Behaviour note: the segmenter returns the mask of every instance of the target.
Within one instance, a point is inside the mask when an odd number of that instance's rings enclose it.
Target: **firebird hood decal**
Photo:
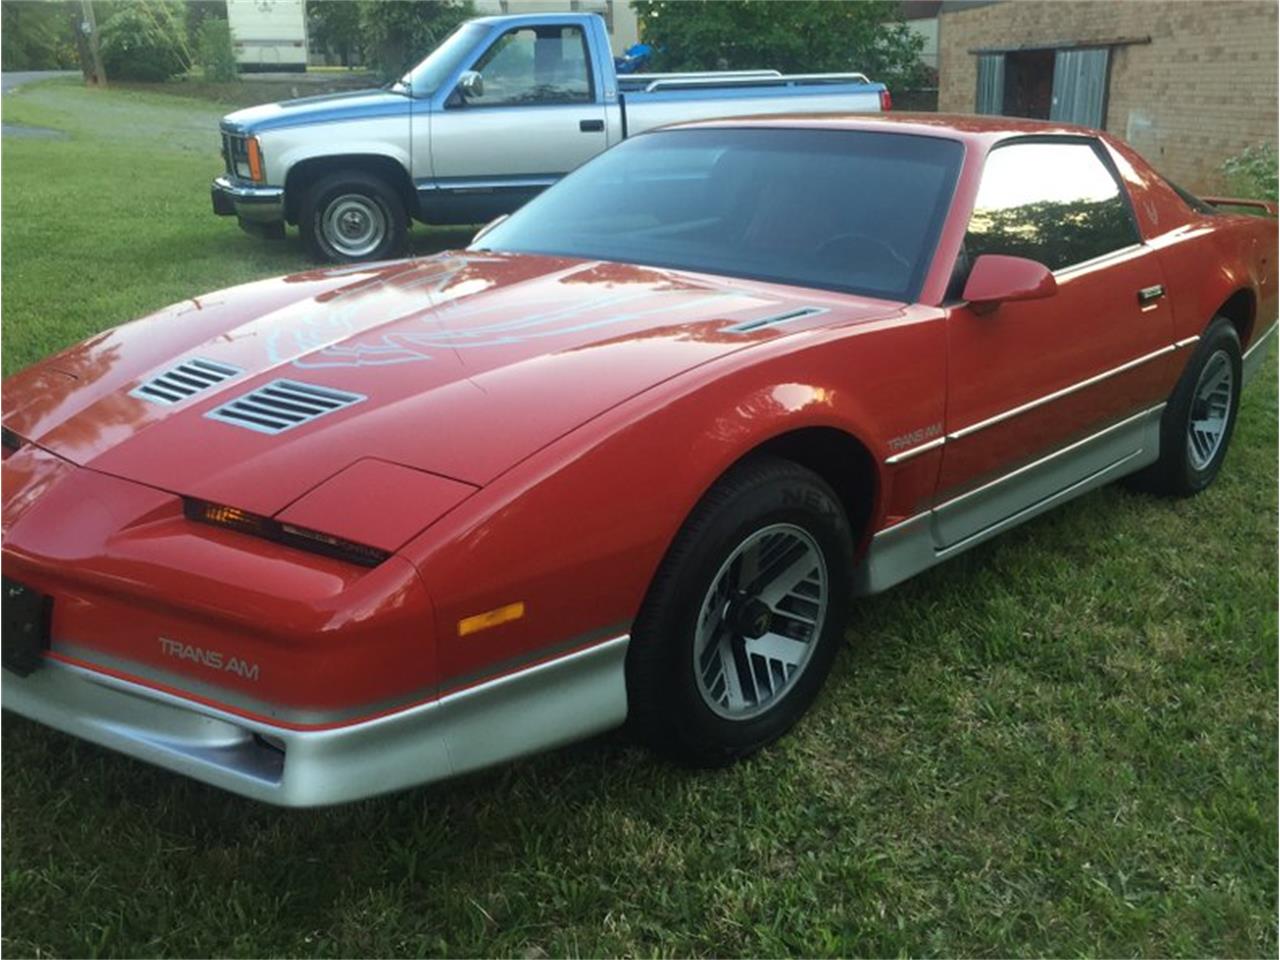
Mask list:
[[[360,457],[374,457],[478,485],[603,411],[661,382],[726,354],[816,326],[885,317],[898,311],[896,304],[623,265],[540,257],[487,255],[451,256],[306,273],[212,294],[105,333],[5,381],[5,426],[74,462],[157,487],[271,515]],[[299,380],[368,397],[368,401],[275,437],[238,429],[204,416],[224,402],[277,379]],[[147,403],[129,394],[140,382],[193,355],[240,368],[246,374],[171,406]]]

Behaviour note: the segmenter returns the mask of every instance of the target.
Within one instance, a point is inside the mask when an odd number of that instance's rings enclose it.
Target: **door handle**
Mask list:
[[[1144,306],[1152,303],[1161,298],[1165,295],[1165,289],[1162,284],[1157,284],[1140,289],[1137,293],[1139,304]]]
[[[581,120],[579,124],[579,128],[581,132],[602,132],[604,129],[604,121],[600,119],[594,119],[592,120]]]

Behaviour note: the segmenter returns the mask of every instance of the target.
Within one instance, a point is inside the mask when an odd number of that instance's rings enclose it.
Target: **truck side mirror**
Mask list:
[[[484,96],[484,84],[482,75],[478,71],[469,70],[462,73],[458,84],[458,88],[465,99],[480,98]]]

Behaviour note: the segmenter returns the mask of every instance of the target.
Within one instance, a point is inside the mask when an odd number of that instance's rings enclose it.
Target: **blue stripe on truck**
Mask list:
[[[292,114],[286,109],[275,115],[238,123],[224,117],[220,127],[224,132],[242,135],[256,134],[272,130],[300,126],[403,115],[409,117],[412,108],[411,101],[406,98],[397,98],[397,102],[336,105],[329,109]]]

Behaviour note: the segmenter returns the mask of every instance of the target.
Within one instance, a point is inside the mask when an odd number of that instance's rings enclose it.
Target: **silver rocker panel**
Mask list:
[[[858,594],[876,593],[886,589],[1061,504],[1155,462],[1159,455],[1160,422],[1164,403],[1133,416],[876,534],[856,574],[855,589]]]

